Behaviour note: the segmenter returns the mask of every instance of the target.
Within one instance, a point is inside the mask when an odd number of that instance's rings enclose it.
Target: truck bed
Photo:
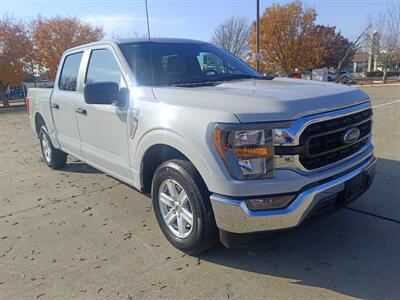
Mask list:
[[[53,88],[29,88],[28,91],[30,118],[30,122],[33,129],[35,130],[35,117],[38,112],[44,119],[49,130],[53,130],[53,123],[52,116],[50,108],[50,104],[51,96],[53,92]]]

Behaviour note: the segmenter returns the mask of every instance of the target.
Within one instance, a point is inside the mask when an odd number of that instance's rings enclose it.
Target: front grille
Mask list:
[[[311,170],[326,166],[339,161],[357,152],[368,143],[369,137],[371,132],[372,124],[371,116],[373,110],[369,109],[357,113],[337,118],[310,124],[303,132],[300,137],[300,144],[304,149],[299,155],[299,159],[304,168]],[[360,130],[360,137],[353,143],[347,145],[344,141],[344,135],[349,129],[355,127]]]

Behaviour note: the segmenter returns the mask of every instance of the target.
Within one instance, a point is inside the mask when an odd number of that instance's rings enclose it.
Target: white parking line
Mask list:
[[[377,105],[374,105],[373,108],[376,108],[385,106],[400,102],[400,99],[390,102]]]

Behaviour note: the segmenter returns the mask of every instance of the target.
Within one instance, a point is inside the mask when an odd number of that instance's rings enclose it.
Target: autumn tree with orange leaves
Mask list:
[[[40,65],[49,70],[49,76],[51,80],[54,80],[62,53],[67,49],[78,46],[82,44],[98,41],[104,37],[103,29],[99,27],[94,27],[87,23],[81,21],[75,18],[54,17],[56,18],[48,19],[39,18],[34,21],[34,26],[33,43],[35,51],[34,52],[35,57]]]
[[[314,64],[314,54],[311,47],[315,25],[316,11],[310,7],[305,9],[300,1],[296,1],[283,5],[274,4],[272,7],[267,8],[262,16],[260,16],[260,51],[262,58],[260,65],[260,71],[263,73],[275,73],[275,71],[288,75],[294,72],[296,68],[300,70],[311,68]],[[251,37],[251,45],[254,53],[255,47],[255,26],[253,26],[253,33]]]
[[[22,81],[27,74],[27,65],[31,58],[32,49],[30,37],[25,23],[11,17],[5,16],[0,19],[0,99],[5,98],[5,93],[9,86],[14,85],[20,85]],[[4,101],[4,105],[8,106],[8,101]]]
[[[12,85],[21,85],[21,82],[28,76],[34,76],[34,70],[43,70],[47,69],[49,74],[49,79],[54,80],[60,59],[63,52],[68,49],[79,45],[100,40],[104,37],[103,29],[81,21],[76,18],[71,18],[57,17],[49,19],[44,19],[40,17],[28,24],[12,17],[5,16],[0,18],[0,99],[4,99],[8,87]],[[8,105],[8,101],[3,101],[4,105]]]
[[[260,65],[260,71],[263,73],[274,74],[278,73],[282,75],[290,76],[296,69],[301,72],[321,67],[331,67],[336,68],[339,64],[342,65],[352,59],[354,52],[351,47],[351,43],[338,32],[335,27],[324,26],[315,24],[317,13],[313,8],[305,8],[300,0],[283,5],[276,4],[266,9],[264,13],[260,18],[260,51],[262,58]],[[255,52],[255,27],[253,24],[253,31],[250,39],[252,51]]]

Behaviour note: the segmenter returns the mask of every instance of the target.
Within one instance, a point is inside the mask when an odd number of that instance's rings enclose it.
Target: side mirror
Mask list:
[[[115,102],[118,102],[120,97],[119,88],[118,84],[114,82],[101,82],[97,83],[93,83],[87,84],[84,88],[84,98],[86,103],[91,104],[111,104]]]

